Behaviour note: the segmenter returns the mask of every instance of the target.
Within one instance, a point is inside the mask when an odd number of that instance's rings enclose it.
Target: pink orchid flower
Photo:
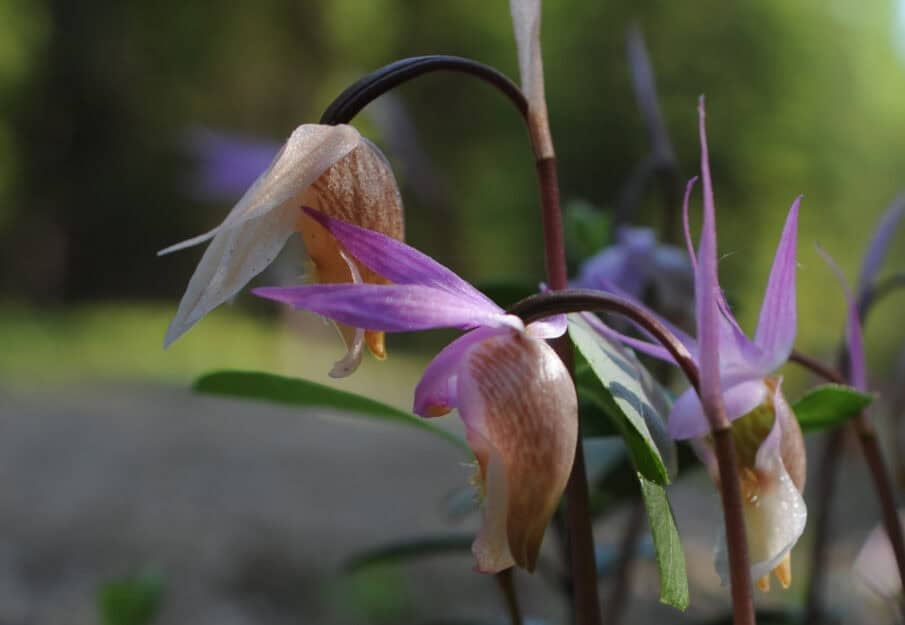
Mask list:
[[[744,334],[725,300],[718,281],[715,212],[706,137],[703,97],[699,109],[704,214],[699,248],[696,256],[688,228],[688,201],[695,179],[689,182],[683,204],[686,242],[695,276],[697,340],[663,319],[694,357],[700,370],[700,392],[710,405],[720,401],[730,422],[737,453],[753,578],[762,590],[768,590],[771,570],[785,588],[791,583],[790,551],[804,530],[807,514],[802,494],[805,480],[805,459],[803,439],[798,422],[781,392],[781,380],[772,373],[787,360],[793,348],[796,331],[795,272],[798,211],[801,197],[797,198],[790,208],[772,267],[753,341]],[[697,439],[695,447],[716,482],[719,478],[716,459],[706,438],[711,429],[698,393],[690,388],[676,400],[669,416],[668,430],[674,440]],[[618,334],[601,323],[594,323],[600,332],[619,339],[641,352],[672,363],[670,354],[659,345]],[[716,567],[724,581],[728,580],[728,564],[724,539],[717,547]]]
[[[443,265],[400,241],[305,208],[304,212],[330,232],[342,246],[352,269],[351,257],[393,284],[332,284],[253,289],[255,294],[314,312],[349,326],[387,332],[398,332],[450,327],[469,331],[441,351],[428,366],[415,390],[414,413],[434,418],[457,408],[465,426],[467,439],[479,465],[475,479],[483,504],[483,524],[472,548],[480,572],[495,573],[514,565],[534,570],[544,532],[558,504],[572,466],[577,439],[577,399],[571,377],[558,356],[543,339],[561,336],[567,327],[564,315],[525,325]]]
[[[849,382],[857,389],[863,392],[869,392],[863,336],[862,317],[865,313],[864,307],[871,298],[878,274],[891,245],[897,227],[905,215],[905,194],[901,194],[880,219],[862,260],[855,294],[852,290],[841,269],[829,254],[818,248],[842,288],[847,307],[846,340]],[[859,552],[854,565],[854,571],[867,587],[884,599],[894,600],[902,594],[902,586],[891,542],[885,528],[880,524],[872,530]],[[905,524],[905,510],[899,510],[899,522]]]

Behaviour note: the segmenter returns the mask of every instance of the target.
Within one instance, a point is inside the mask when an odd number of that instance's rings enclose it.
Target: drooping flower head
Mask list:
[[[686,241],[695,276],[697,339],[693,338],[661,319],[688,348],[700,370],[700,397],[694,389],[687,390],[674,403],[667,428],[674,439],[705,439],[695,445],[715,480],[719,479],[715,458],[706,439],[712,428],[705,406],[713,413],[726,413],[737,451],[752,574],[762,589],[769,588],[769,574],[773,570],[784,587],[790,585],[790,550],[804,530],[806,509],[802,496],[805,478],[805,458],[803,441],[799,425],[781,392],[781,381],[771,374],[786,361],[792,351],[796,330],[795,275],[796,234],[800,197],[794,201],[788,215],[772,267],[753,341],[746,336],[733,316],[718,283],[715,211],[706,139],[703,97],[699,109],[704,214],[699,248],[695,255],[688,225],[688,201],[695,179],[686,188],[684,207]],[[619,335],[623,342],[649,355],[672,362],[670,354],[658,345]],[[717,568],[725,581],[729,576],[724,543],[719,545],[716,558]],[[597,329],[614,337],[615,333],[599,323]]]
[[[343,252],[392,284],[334,284],[254,289],[257,295],[309,310],[348,325],[390,333],[448,327],[469,330],[439,353],[428,366],[415,391],[414,413],[433,418],[457,408],[465,425],[467,440],[479,463],[476,478],[483,500],[483,525],[473,546],[478,571],[497,572],[515,564],[529,570],[534,568],[545,529],[563,492],[573,462],[577,435],[577,398],[569,373],[555,352],[543,339],[563,335],[566,321],[562,316],[526,326],[443,265],[399,241],[305,208],[305,214],[326,229],[342,246]]]
[[[297,128],[266,170],[258,178],[218,227],[208,233],[161,250],[161,255],[212,240],[191,279],[165,337],[165,346],[171,344],[205,315],[234,295],[272,262],[293,233],[300,233],[312,265],[313,281],[323,283],[351,283],[355,278],[368,283],[381,283],[385,279],[365,267],[343,261],[336,239],[321,225],[299,210],[302,205],[314,207],[326,213],[383,233],[398,240],[403,238],[403,215],[401,198],[389,163],[376,146],[363,137],[352,126],[309,124]],[[332,375],[339,377],[350,374],[358,365],[364,343],[377,358],[385,357],[383,333],[375,331],[363,331],[341,323],[338,327],[348,349],[347,355],[335,365]]]

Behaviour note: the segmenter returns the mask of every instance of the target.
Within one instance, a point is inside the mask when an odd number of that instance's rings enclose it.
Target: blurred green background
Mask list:
[[[215,226],[236,199],[202,200],[192,193],[198,165],[186,137],[200,127],[281,142],[297,124],[315,121],[332,98],[360,75],[400,57],[436,52],[471,56],[518,76],[507,3],[470,0],[425,3],[414,0],[244,1],[221,3],[1,0],[0,22],[0,331],[5,336],[0,365],[10,375],[77,368],[91,350],[127,350],[147,363],[140,368],[111,364],[108,373],[140,375],[182,365],[159,354],[159,340],[200,254],[199,249],[156,259],[155,250]],[[801,344],[813,350],[828,350],[840,331],[842,305],[838,290],[813,250],[817,240],[853,275],[875,219],[905,182],[905,25],[896,2],[827,2],[687,3],[573,0],[546,3],[543,30],[548,95],[564,199],[583,199],[611,210],[630,171],[649,148],[629,80],[624,44],[627,24],[637,19],[648,41],[668,129],[676,146],[684,178],[697,173],[696,96],[706,93],[719,218],[723,283],[751,324],[786,209],[803,192],[800,263]],[[413,166],[387,147],[400,143],[392,127],[366,111],[355,123],[385,148],[403,187],[410,241],[474,280],[542,278],[538,208],[527,136],[508,104],[490,89],[461,76],[439,74],[405,85],[391,100],[424,158]],[[875,360],[886,363],[894,356],[895,315],[878,313],[869,334]],[[652,191],[633,218],[638,224],[656,224],[662,214]],[[271,311],[246,294],[238,297],[238,310]]]

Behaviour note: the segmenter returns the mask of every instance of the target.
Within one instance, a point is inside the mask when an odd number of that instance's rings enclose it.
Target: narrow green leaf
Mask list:
[[[669,397],[632,354],[598,334],[579,315],[569,315],[569,334],[577,349],[576,370],[588,365],[594,377],[579,377],[579,388],[582,396],[595,402],[612,420],[614,425],[624,439],[636,467],[647,479],[662,485],[669,483],[669,469],[675,466],[675,448],[666,431],[663,415],[669,408]]]
[[[874,396],[862,393],[850,387],[832,384],[828,384],[814,389],[796,402],[792,407],[802,429],[806,433],[819,431],[831,428],[844,422],[859,414],[872,403]]]
[[[418,558],[453,553],[461,553],[468,554],[475,538],[473,534],[464,534],[418,537],[393,542],[378,546],[357,554],[348,559],[343,566],[344,571],[351,573],[370,566],[391,564]]]
[[[232,371],[219,371],[203,375],[194,382],[193,390],[200,393],[247,399],[256,399],[296,406],[328,408],[353,415],[377,419],[408,426],[435,434],[463,449],[468,449],[464,440],[455,434],[442,429],[423,419],[399,409],[372,399],[305,380],[258,372]]]
[[[672,510],[667,497],[665,488],[646,479],[639,472],[638,477],[656,553],[660,584],[660,601],[682,611],[688,607],[689,597],[685,558]]]

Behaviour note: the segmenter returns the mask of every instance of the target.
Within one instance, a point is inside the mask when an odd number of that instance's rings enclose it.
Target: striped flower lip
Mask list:
[[[483,524],[473,545],[477,571],[495,573],[514,565],[534,570],[545,529],[556,508],[570,473],[577,441],[577,397],[568,371],[545,339],[563,335],[567,324],[563,315],[525,325],[449,269],[400,241],[305,208],[303,212],[326,229],[341,245],[345,255],[387,280],[389,284],[332,284],[253,289],[254,294],[322,315],[351,326],[390,333],[452,327],[468,331],[441,351],[428,366],[415,390],[414,413],[433,418],[457,409],[465,425],[468,443],[477,460],[478,469],[475,480],[483,499]]]

